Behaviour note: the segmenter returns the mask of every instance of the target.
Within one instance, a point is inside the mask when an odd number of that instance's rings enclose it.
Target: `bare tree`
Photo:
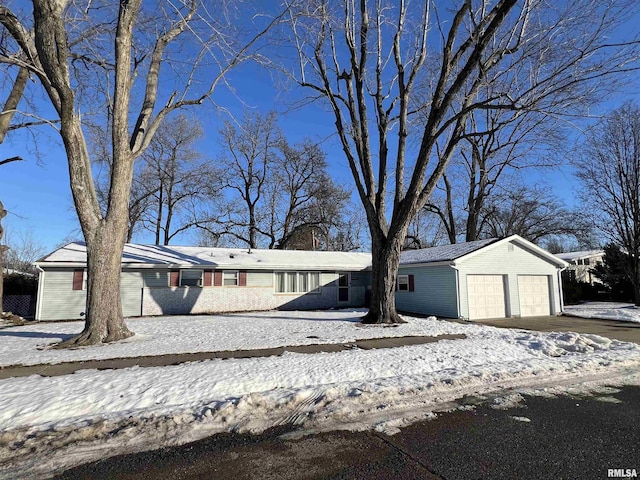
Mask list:
[[[548,159],[545,150],[560,142],[559,118],[534,111],[526,111],[514,116],[511,111],[495,110],[478,110],[470,113],[463,139],[459,146],[457,155],[442,178],[430,202],[425,206],[426,210],[436,214],[446,231],[450,243],[456,243],[461,237],[466,243],[481,238],[485,226],[482,221],[486,203],[494,191],[506,190],[512,182],[511,173],[525,169],[542,168],[554,165],[554,161]],[[563,104],[568,112],[568,103],[560,91],[557,95],[557,102]],[[576,107],[583,105],[586,99],[581,98]]]
[[[214,168],[204,161],[202,155],[195,149],[194,144],[202,135],[201,127],[197,121],[181,115],[174,119],[168,119],[159,129],[147,150],[141,156],[139,177],[134,180],[134,186],[138,187],[132,190],[132,201],[130,207],[130,228],[135,225],[136,220],[140,221],[155,234],[155,245],[167,245],[176,235],[193,227],[193,223],[185,217],[186,209],[193,202],[197,202],[216,193],[211,191],[214,175]],[[135,191],[137,196],[133,197]]]
[[[2,240],[4,235],[4,229],[2,225],[2,221],[7,214],[1,201],[0,202],[0,314],[2,314],[3,296],[4,266],[4,259],[5,253],[8,248],[2,244]]]
[[[481,233],[484,238],[502,238],[516,234],[535,243],[540,243],[555,237],[573,237],[577,240],[584,238],[589,235],[590,225],[581,212],[575,212],[567,209],[559,199],[551,193],[550,189],[545,187],[538,187],[518,186],[495,194],[488,200],[479,214],[483,228]]]
[[[313,248],[321,248],[321,232],[326,232],[339,223],[343,212],[343,208],[350,195],[346,190],[335,184],[327,173],[326,155],[316,143],[306,140],[297,145],[291,145],[283,138],[278,145],[279,154],[276,158],[272,172],[267,203],[269,205],[268,228],[267,236],[270,242],[270,248],[291,249],[295,239],[302,233],[311,234],[312,238],[306,248],[313,244]],[[316,231],[318,235],[317,243],[312,242]]]
[[[325,154],[318,144],[306,139],[295,145],[291,145],[278,127],[276,115],[272,113],[266,116],[258,114],[247,115],[239,125],[227,122],[221,131],[222,145],[225,149],[221,162],[227,168],[217,176],[222,180],[219,191],[227,199],[223,204],[217,203],[216,210],[224,213],[213,219],[194,213],[199,225],[218,238],[225,235],[252,248],[263,246],[270,248],[289,249],[304,245],[312,249],[313,242],[306,239],[316,231],[321,238],[320,232],[331,228],[332,223],[338,222],[338,213],[350,195],[347,191],[334,183],[327,173],[327,166]]]
[[[357,191],[365,210],[372,241],[372,289],[371,306],[363,321],[367,323],[394,323],[402,321],[395,309],[395,287],[399,257],[411,219],[429,200],[465,132],[469,115],[476,110],[502,110],[516,112],[536,109],[557,111],[562,106],[548,100],[564,89],[582,95],[586,89],[577,86],[629,68],[629,62],[637,59],[637,52],[617,50],[605,36],[627,12],[595,1],[570,2],[565,9],[537,0],[456,1],[448,11],[439,11],[436,2],[345,1],[341,2],[307,2],[307,8],[291,19],[290,25],[300,67],[292,79],[328,104],[335,119],[336,130],[354,178]],[[426,119],[417,130],[409,121],[411,113],[422,110]],[[418,80],[430,87],[422,102],[414,89]],[[482,94],[482,87],[493,84],[502,86],[487,97]],[[417,134],[417,151],[409,151],[408,137]],[[387,208],[387,196],[393,196],[393,205]]]
[[[640,305],[640,108],[636,105],[627,103],[591,128],[584,146],[584,152],[576,162],[576,174],[582,184],[582,200],[594,223],[601,233],[628,255],[627,274],[634,287],[636,305]]]
[[[17,271],[35,274],[38,272],[32,264],[47,253],[46,248],[34,238],[32,230],[27,230],[15,232],[11,229],[7,233],[5,230],[5,244],[9,247],[5,257],[5,267]]]
[[[59,133],[66,151],[74,203],[86,243],[88,276],[86,323],[82,333],[61,345],[85,345],[119,340],[133,335],[123,320],[120,293],[121,256],[127,234],[129,202],[134,162],[147,148],[165,117],[171,112],[184,107],[201,104],[212,95],[216,86],[229,70],[247,58],[249,50],[277,19],[253,30],[247,37],[235,37],[234,20],[229,14],[210,14],[195,0],[145,5],[139,0],[121,2],[116,6],[107,2],[72,2],[56,0],[33,0],[33,12],[27,13],[0,6],[3,46],[0,56],[2,64],[24,67],[43,89],[59,120]],[[87,116],[101,108],[111,141],[112,168],[107,207],[103,213],[96,191],[84,126]],[[167,73],[171,78],[171,89],[161,86]],[[172,69],[172,63],[180,59],[180,67]]]
[[[277,125],[275,113],[270,113],[265,116],[256,114],[245,114],[243,121],[238,126],[228,120],[220,131],[221,143],[225,150],[221,162],[227,167],[223,175],[221,188],[229,192],[230,200],[226,208],[227,215],[224,224],[224,233],[234,237],[252,248],[258,248],[258,236],[260,232],[261,215],[260,208],[266,194],[268,175],[275,157],[275,151],[283,135]]]

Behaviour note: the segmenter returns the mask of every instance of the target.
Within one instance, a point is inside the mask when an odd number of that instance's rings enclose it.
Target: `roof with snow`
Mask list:
[[[169,267],[186,267],[199,266],[215,268],[270,269],[294,269],[322,270],[326,269],[339,270],[363,270],[371,266],[371,254],[367,253],[281,250],[198,247],[188,246],[168,246],[125,244],[122,259],[123,264],[130,268],[137,266],[144,267],[162,266]],[[84,265],[86,261],[86,247],[84,242],[73,242],[53,252],[36,263],[41,267],[57,265],[62,266]]]
[[[590,250],[584,251],[568,252],[558,253],[555,255],[565,261],[570,261],[584,258],[588,258],[596,256],[600,256],[604,255],[604,251],[601,249],[597,250]]]
[[[484,247],[499,240],[491,237],[491,239],[481,240],[470,242],[432,247],[422,249],[405,251],[401,253],[400,265],[411,264],[415,264],[430,263],[448,261],[452,261]]]

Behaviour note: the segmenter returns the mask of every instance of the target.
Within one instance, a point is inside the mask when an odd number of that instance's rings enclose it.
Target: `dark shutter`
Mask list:
[[[75,269],[73,273],[73,277],[72,288],[74,290],[83,290],[84,270],[82,269]]]
[[[408,279],[409,281],[409,291],[412,292],[415,290],[414,277],[414,275],[409,275]]]
[[[204,287],[208,287],[212,286],[212,282],[213,272],[212,270],[205,270],[204,273],[204,278],[203,285]]]
[[[246,286],[247,276],[247,272],[245,271],[239,271],[238,278],[238,286]]]
[[[177,270],[173,270],[171,271],[170,272],[170,281],[169,286],[179,286],[179,271]]]
[[[214,281],[213,285],[216,286],[221,286],[222,284],[222,271],[214,271]]]

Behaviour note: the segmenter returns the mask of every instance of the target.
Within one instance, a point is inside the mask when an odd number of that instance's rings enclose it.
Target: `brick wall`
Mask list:
[[[254,311],[278,309],[298,310],[322,309],[338,307],[336,287],[330,286],[324,286],[319,294],[275,294],[272,287],[233,287],[203,288],[187,287],[147,288],[143,289],[142,310],[142,315],[170,315],[194,313],[218,313],[240,311]],[[351,304],[339,306],[362,306],[364,299],[364,287],[351,287]]]

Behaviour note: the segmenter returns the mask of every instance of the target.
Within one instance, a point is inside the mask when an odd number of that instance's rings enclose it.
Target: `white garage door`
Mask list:
[[[550,315],[549,276],[537,275],[539,276],[518,276],[518,285],[520,305],[520,313],[522,317]]]
[[[502,318],[506,316],[506,312],[503,275],[467,275],[467,282],[469,309],[469,319]]]

